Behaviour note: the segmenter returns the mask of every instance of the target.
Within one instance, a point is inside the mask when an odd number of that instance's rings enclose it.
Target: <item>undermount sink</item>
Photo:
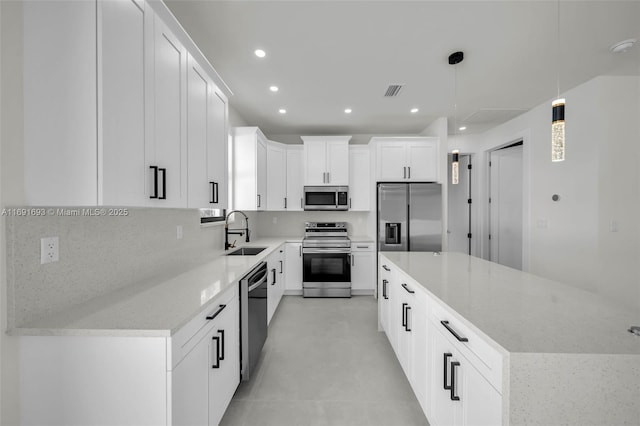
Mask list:
[[[266,247],[242,247],[226,254],[229,256],[247,256],[256,255],[266,249]]]

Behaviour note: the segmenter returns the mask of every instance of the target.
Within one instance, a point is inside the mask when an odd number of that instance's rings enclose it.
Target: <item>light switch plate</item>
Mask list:
[[[51,263],[59,261],[59,237],[53,237],[41,238],[41,264]]]

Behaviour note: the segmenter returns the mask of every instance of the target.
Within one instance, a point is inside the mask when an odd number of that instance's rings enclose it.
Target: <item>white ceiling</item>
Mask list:
[[[448,116],[452,133],[454,122],[468,125],[468,132],[480,132],[556,96],[557,56],[557,1],[254,1],[164,0],[234,93],[229,103],[252,125],[257,125],[268,135],[361,134],[418,134],[437,117]],[[640,37],[640,1],[568,1],[560,1],[560,88],[562,92],[601,74],[640,74],[640,44],[622,54],[612,54],[608,47],[621,40]],[[455,68],[447,63],[448,54],[458,50],[465,51],[465,60],[457,66],[457,114],[454,107]],[[399,96],[390,99],[383,96],[389,84],[405,84]],[[253,53],[256,48],[264,49],[268,55],[260,60]],[[276,93],[269,92],[269,86],[276,84],[281,90]],[[346,107],[354,109],[351,115],[343,113]],[[416,115],[408,111],[415,107],[421,109]],[[286,108],[287,115],[278,114],[279,108]]]

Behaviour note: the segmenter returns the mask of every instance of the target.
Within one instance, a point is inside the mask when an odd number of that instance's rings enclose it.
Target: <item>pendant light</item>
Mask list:
[[[457,125],[457,64],[463,61],[464,57],[464,53],[462,51],[458,51],[451,54],[448,58],[448,62],[450,65],[454,65],[454,135],[454,144],[456,140],[458,126]],[[452,153],[452,184],[457,185],[459,182],[459,150],[455,149]]]
[[[552,162],[565,161],[565,99],[560,98],[560,0],[558,0],[557,5],[557,59],[556,63],[557,69],[557,98],[552,103],[552,121],[551,144],[551,156]]]

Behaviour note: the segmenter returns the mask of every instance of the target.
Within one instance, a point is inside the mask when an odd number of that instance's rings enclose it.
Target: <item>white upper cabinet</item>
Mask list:
[[[97,155],[96,142],[97,120],[96,10],[96,3],[83,1],[71,2],[28,2],[22,2],[24,17],[23,84],[24,110],[24,167],[25,203],[31,205],[95,205],[97,201]]]
[[[98,1],[98,20],[101,24],[98,33],[98,118],[98,159],[103,160],[98,162],[98,205],[112,205],[143,206],[147,204],[146,190],[145,129],[145,28],[152,26],[153,15],[142,0]]]
[[[303,170],[303,147],[300,145],[286,145],[286,164],[287,174],[286,185],[287,211],[303,211],[303,178],[304,174]]]
[[[364,145],[351,145],[349,148],[349,210],[356,211],[370,211],[372,206],[370,204],[370,193],[372,189],[372,185],[370,173],[370,151],[368,146]]]
[[[149,197],[154,205],[165,207],[186,207],[187,194],[186,187],[187,180],[186,113],[186,69],[187,52],[178,39],[161,19],[156,16],[154,26],[153,97],[154,115],[153,138],[148,145],[148,161],[150,172]]]
[[[24,40],[24,151],[25,203],[29,205],[54,205],[83,206],[98,205],[186,207],[189,193],[193,194],[192,206],[226,207],[226,173],[227,97],[221,90],[214,90],[213,81],[220,87],[227,88],[163,3],[140,0],[100,0],[96,1],[64,1],[24,2]],[[198,187],[188,191],[188,164],[187,133],[190,127],[195,139],[207,141],[206,147],[199,147],[200,160],[207,163],[192,173],[191,180]],[[187,60],[187,45],[201,64],[201,81],[199,87],[194,73],[188,73]],[[187,93],[195,117],[188,119]],[[213,198],[220,200],[218,206],[209,202]],[[193,90],[188,93],[187,78]]]
[[[218,91],[211,79],[190,54],[188,58],[187,83],[187,109],[188,113],[187,134],[188,158],[188,206],[192,208],[226,208],[226,135],[227,131],[226,126],[227,108],[226,97]]]
[[[304,172],[305,176],[304,181],[304,185],[349,185],[349,147],[348,142],[352,136],[303,136],[304,148]]]
[[[403,181],[439,182],[439,169],[438,165],[439,145],[439,139],[432,137],[394,138],[376,138],[370,139],[376,148],[376,181],[383,182]]]
[[[267,185],[266,196],[267,200],[266,209],[273,211],[281,211],[287,209],[287,199],[286,195],[287,181],[287,158],[286,145],[277,142],[267,141]]]
[[[232,155],[233,161],[233,208],[244,210],[265,210],[267,206],[267,139],[258,127],[234,127],[233,132],[233,151]]]

